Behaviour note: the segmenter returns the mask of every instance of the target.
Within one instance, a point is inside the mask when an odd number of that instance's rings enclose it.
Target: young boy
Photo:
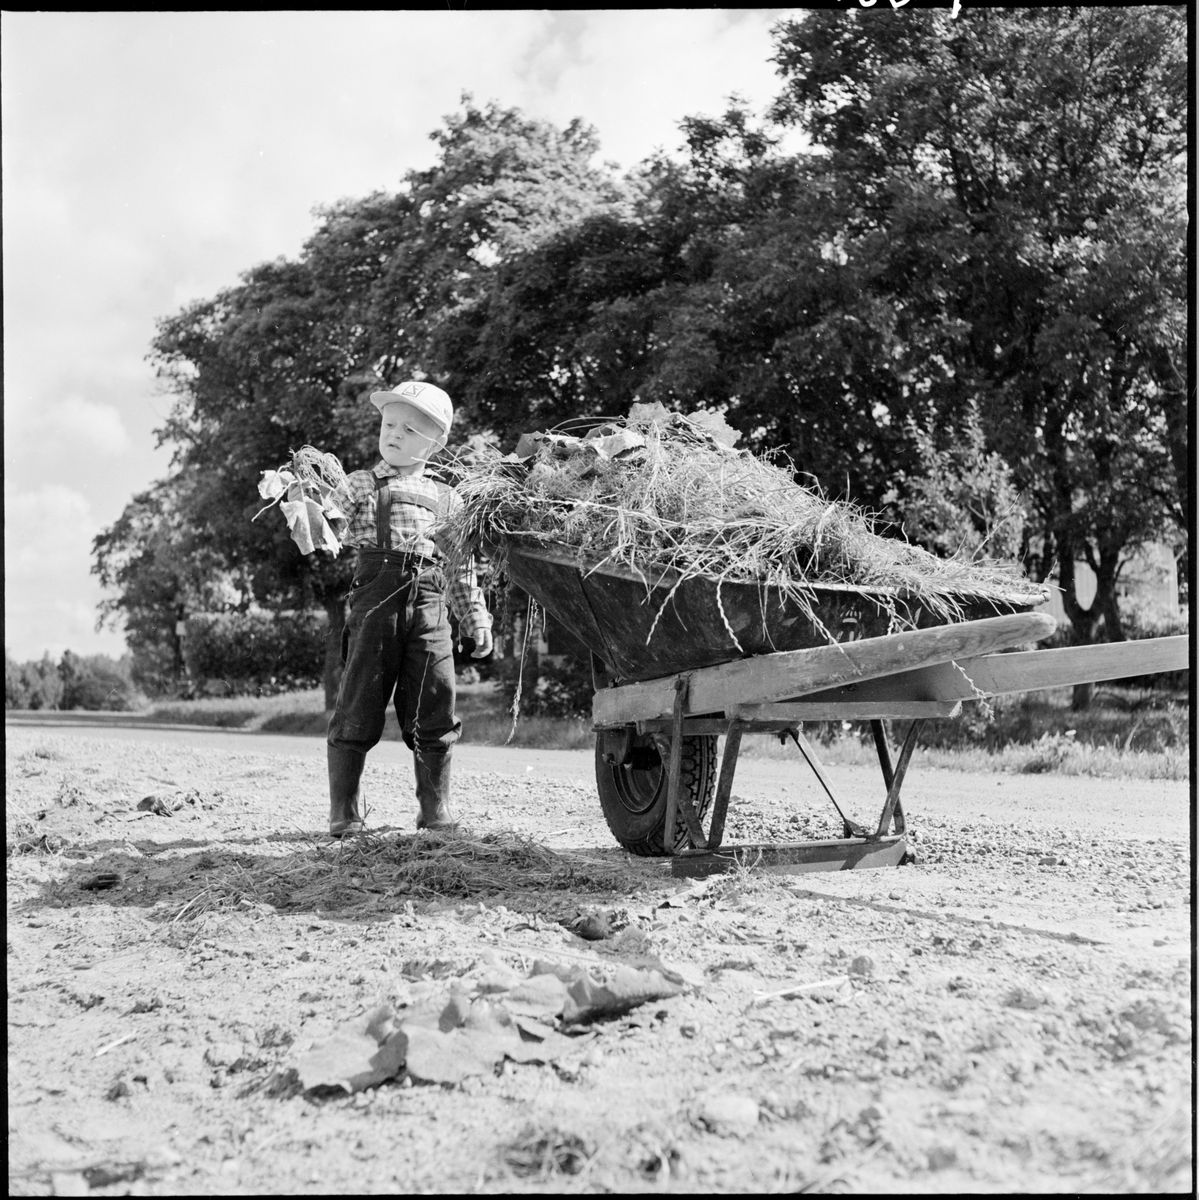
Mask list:
[[[450,803],[450,756],[462,726],[455,714],[454,669],[446,595],[459,620],[462,634],[474,640],[473,658],[485,657],[492,649],[491,619],[471,561],[447,584],[439,560],[440,527],[463,503],[449,485],[424,477],[427,460],[446,445],[454,412],[448,394],[431,384],[409,381],[369,396],[382,415],[379,446],[382,461],[372,470],[354,471],[333,495],[349,521],[343,541],[358,548],[358,562],[349,597],[350,612],[343,640],[344,671],[327,737],[330,801],[329,831],[335,838],[363,830],[358,791],[366,754],[381,738],[388,703],[393,696],[403,738],[414,754],[419,828],[446,829],[455,825]]]

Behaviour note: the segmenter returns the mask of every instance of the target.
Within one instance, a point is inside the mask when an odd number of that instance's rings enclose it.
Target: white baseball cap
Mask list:
[[[387,403],[404,402],[433,419],[442,428],[443,436],[448,437],[453,419],[453,407],[449,396],[445,391],[429,383],[409,380],[398,384],[390,391],[378,391],[371,393],[370,400],[381,412]]]

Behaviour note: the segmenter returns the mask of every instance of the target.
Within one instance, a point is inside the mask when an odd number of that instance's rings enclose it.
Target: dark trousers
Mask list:
[[[403,739],[416,756],[418,795],[423,812],[427,803],[448,802],[450,752],[462,729],[455,712],[455,682],[451,635],[441,570],[425,560],[395,552],[363,549],[352,585],[347,625],[343,640],[344,671],[328,731],[331,797],[333,804],[356,802],[365,755],[382,737],[388,703],[393,700]],[[425,790],[444,794],[423,796]]]

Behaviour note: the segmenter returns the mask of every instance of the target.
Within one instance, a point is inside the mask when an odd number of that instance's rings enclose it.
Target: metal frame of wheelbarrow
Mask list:
[[[1028,612],[814,649],[761,656],[641,683],[597,690],[592,708],[596,731],[626,729],[670,735],[664,837],[674,876],[700,876],[730,870],[740,861],[787,873],[886,867],[900,864],[909,850],[900,791],[925,718],[958,716],[963,700],[1182,669],[1189,665],[1188,638],[1176,637],[1108,645],[1007,653],[978,653],[1038,640],[1053,632],[1053,618]],[[845,838],[781,844],[723,846],[723,835],[741,738],[744,732],[773,732],[792,739],[843,820]],[[867,830],[848,817],[814,751],[801,732],[804,721],[870,720],[887,794],[875,829]],[[707,834],[681,783],[683,736],[722,734],[726,737]],[[882,721],[907,718],[911,723],[894,766]],[[681,814],[693,848],[675,850],[674,835]],[[780,690],[795,698],[779,701]]]
[[[802,721],[861,719],[864,713],[858,704],[803,705],[800,712],[692,719],[684,718],[688,679],[678,678],[675,708],[670,719],[637,722],[638,733],[669,732],[671,750],[667,771],[667,803],[664,826],[665,850],[672,858],[672,873],[677,876],[703,876],[732,868],[739,861],[796,872],[872,868],[898,865],[909,851],[900,791],[925,718],[932,716],[953,716],[960,710],[960,704],[905,702],[871,707],[870,723],[887,794],[876,827],[868,829],[857,823],[847,813],[817,755],[802,731]],[[725,825],[742,735],[747,732],[776,732],[782,740],[791,739],[841,818],[845,837],[802,842],[736,846],[722,850]],[[680,782],[683,736],[723,734],[725,738],[708,830],[705,835],[699,816]],[[883,718],[908,718],[911,723],[894,766],[883,725]],[[691,848],[676,850],[673,841],[678,817],[682,817],[691,840]]]

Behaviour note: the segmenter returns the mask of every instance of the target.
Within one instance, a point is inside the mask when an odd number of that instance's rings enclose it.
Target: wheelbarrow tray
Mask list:
[[[778,589],[752,582],[722,581],[704,575],[681,578],[675,571],[649,573],[582,557],[570,547],[514,541],[506,547],[509,577],[587,645],[604,663],[608,682],[622,684],[658,678],[749,657],[828,646],[831,641],[879,637],[895,631],[896,625],[922,629],[946,623],[920,599],[895,589],[817,583],[808,588],[808,608]],[[967,595],[955,596],[963,622],[1029,610],[1028,595],[1014,594],[990,600]]]

